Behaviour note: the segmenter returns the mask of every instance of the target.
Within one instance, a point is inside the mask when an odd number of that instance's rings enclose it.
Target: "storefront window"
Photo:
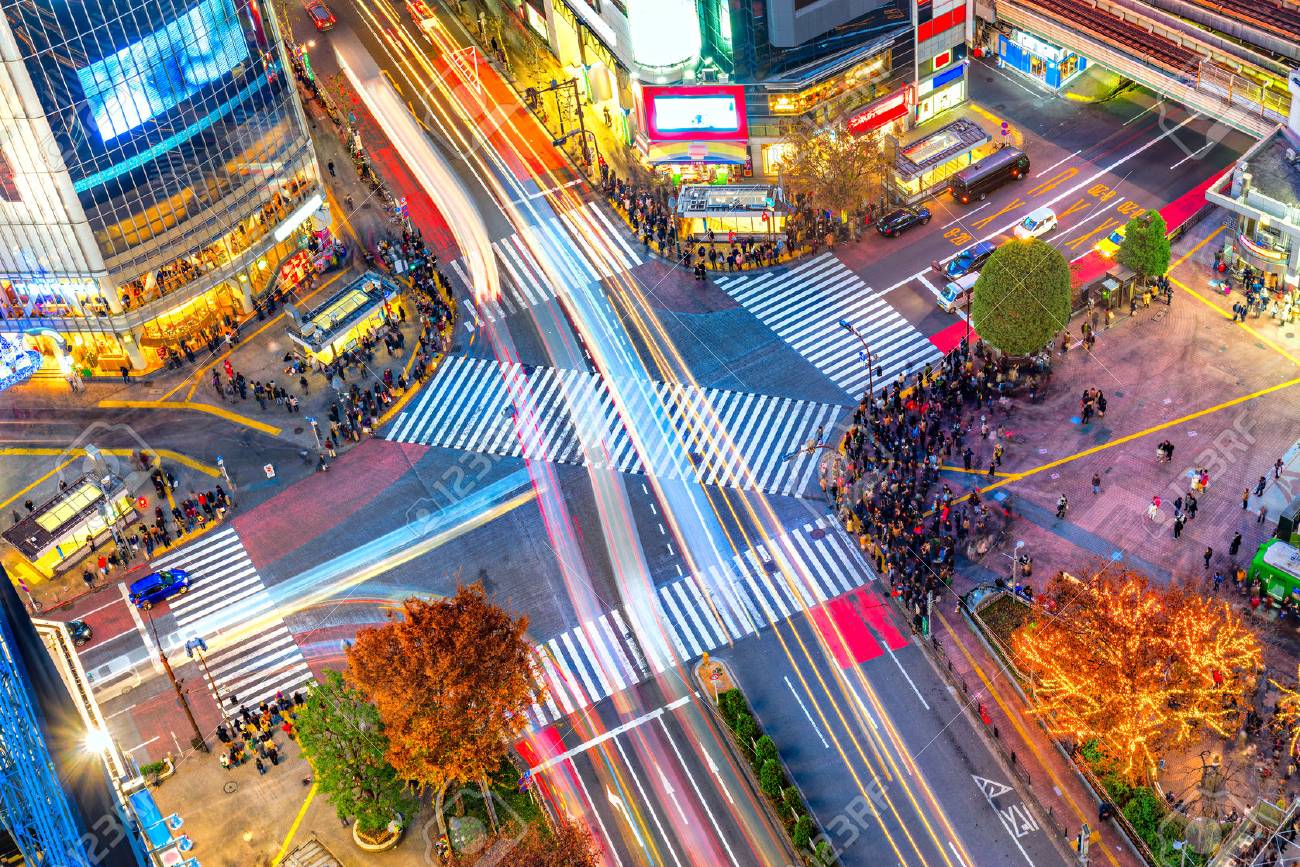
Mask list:
[[[892,50],[887,50],[851,68],[840,75],[799,92],[768,95],[768,110],[774,115],[797,115],[802,114],[821,104],[854,91],[881,78],[892,69]]]

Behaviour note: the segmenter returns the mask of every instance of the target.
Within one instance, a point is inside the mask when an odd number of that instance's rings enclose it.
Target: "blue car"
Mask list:
[[[947,263],[944,269],[945,275],[951,280],[955,280],[969,273],[979,270],[996,249],[996,245],[987,241],[983,241],[963,250]]]
[[[153,573],[132,583],[130,587],[130,600],[140,609],[149,610],[155,603],[188,591],[190,584],[189,573],[181,569],[170,569]]]

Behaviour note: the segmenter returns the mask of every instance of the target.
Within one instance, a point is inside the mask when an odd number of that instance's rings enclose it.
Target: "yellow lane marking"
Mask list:
[[[1102,233],[1109,234],[1112,229],[1121,224],[1120,220],[1108,217],[1097,228],[1064,244],[1072,250],[1077,250],[1079,246]]]
[[[63,469],[73,462],[77,458],[73,457],[69,457],[46,473],[20,490],[8,499],[0,503],[0,509],[1,511],[55,474]]]
[[[190,410],[215,415],[236,424],[244,426],[278,437],[281,432],[280,428],[239,414],[224,408],[198,402],[184,401],[115,400],[101,400],[98,405],[102,408],[137,408]]]
[[[1087,815],[1075,801],[1069,790],[1054,771],[1036,742],[1023,727],[1017,717],[1004,701],[978,663],[941,613],[936,610],[935,615],[947,630],[949,635],[977,675],[987,691],[1033,753],[1054,785],[1081,823],[1093,821],[1091,817],[1091,810]],[[1100,847],[1107,859],[1115,867],[1120,863],[1106,847]]]
[[[1221,225],[1204,239],[1198,243],[1182,256],[1172,263],[1170,270],[1178,267],[1212,240],[1224,230],[1227,226]]]
[[[1067,180],[1071,179],[1079,173],[1079,168],[1075,167],[1070,167],[1064,169],[1052,177],[1036,185],[1028,190],[1028,195],[1036,197],[1055,189]]]
[[[318,789],[314,781],[306,797],[295,818],[280,848],[272,862],[272,867],[280,864],[287,855],[291,844],[296,835],[308,809],[316,796]]]
[[[1007,213],[1023,206],[1025,202],[1022,198],[1018,197],[1016,199],[995,213],[982,218],[976,221],[972,225],[973,228],[980,229],[986,228],[991,222]]]
[[[44,456],[67,455],[73,457],[84,457],[86,453],[83,448],[32,447],[15,446],[0,448],[0,455],[33,456]],[[152,452],[161,458],[175,462],[212,477],[221,475],[216,468],[189,456],[169,449],[153,449]],[[135,452],[130,449],[112,448],[99,449],[103,454],[131,458]]]
[[[1300,384],[1300,376],[1183,416],[1089,448],[1031,469],[1015,473],[1009,477],[989,485],[981,489],[981,494],[986,492],[1103,451],[1217,412]]]
[[[1236,322],[1236,326],[1268,346],[1293,364],[1300,366],[1300,360],[1275,341],[1259,332],[1254,328],[1244,322]],[[1218,304],[1203,295],[1175,278],[1169,277],[1170,281],[1181,290],[1211,309],[1225,319],[1232,319],[1231,313],[1222,309]]]

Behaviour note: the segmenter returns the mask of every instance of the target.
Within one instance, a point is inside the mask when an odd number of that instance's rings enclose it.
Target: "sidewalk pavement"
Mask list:
[[[219,765],[216,753],[189,753],[177,762],[177,771],[153,791],[163,815],[178,813],[185,821],[182,831],[195,843],[191,854],[208,867],[271,867],[296,846],[317,837],[343,864],[388,865],[392,867],[425,867],[438,862],[426,858],[427,841],[422,830],[432,815],[426,804],[409,825],[407,834],[395,849],[378,854],[362,853],[352,841],[350,826],[344,826],[327,800],[307,782],[314,773],[295,742],[281,736],[275,740],[282,757],[277,767],[265,762],[267,773],[260,776],[252,763],[226,770]]]

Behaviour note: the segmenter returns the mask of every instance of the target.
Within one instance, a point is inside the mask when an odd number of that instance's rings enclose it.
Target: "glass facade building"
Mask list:
[[[0,49],[5,61],[0,83],[0,330],[27,334],[27,342],[81,372],[116,372],[123,365],[138,369],[158,366],[168,353],[199,342],[250,309],[258,293],[269,288],[280,262],[297,249],[283,225],[327,219],[314,154],[271,9],[256,0],[1,0]]]

